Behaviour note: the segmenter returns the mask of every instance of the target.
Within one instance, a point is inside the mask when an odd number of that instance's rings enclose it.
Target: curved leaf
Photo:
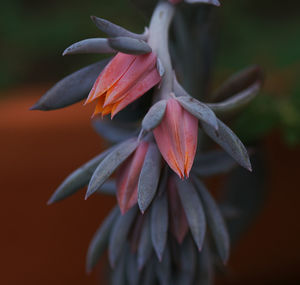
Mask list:
[[[138,185],[138,204],[140,209],[142,213],[144,213],[152,201],[156,193],[161,171],[161,155],[155,143],[150,143],[148,149],[143,165],[139,178]]]
[[[166,245],[168,226],[168,205],[166,193],[165,191],[161,196],[157,196],[152,206],[151,211],[151,235],[152,243],[156,253],[159,260],[162,260],[163,253]]]
[[[59,109],[68,106],[86,98],[98,76],[110,60],[111,59],[106,59],[93,64],[92,64],[77,71],[67,76],[61,80],[57,83],[42,96],[37,103],[30,108],[30,110],[41,110],[45,111]]]
[[[193,166],[192,171],[193,172],[201,176],[210,176],[222,173],[224,173],[228,172],[234,168],[237,164],[235,160],[225,152],[222,150],[218,150],[214,151],[211,151],[203,153],[199,153],[195,158]]]
[[[176,100],[180,103],[182,107],[201,121],[207,124],[216,130],[218,129],[218,126],[217,119],[213,111],[205,104],[191,97],[183,96],[179,97],[176,97]]]
[[[190,4],[208,4],[216,6],[220,6],[221,5],[219,1],[217,0],[186,0],[184,1]]]
[[[97,193],[101,194],[112,195],[116,195],[116,181],[114,180],[109,180],[105,182],[97,192]]]
[[[126,243],[128,234],[131,227],[132,223],[136,216],[137,212],[137,207],[133,207],[125,214],[120,216],[115,223],[109,238],[109,260],[112,267],[114,267],[118,260],[120,256],[122,250]]]
[[[132,38],[146,40],[146,35],[144,34],[137,34],[129,31],[124,28],[113,23],[109,21],[95,16],[91,16],[92,21],[93,21],[97,28],[111,37],[130,37]]]
[[[142,122],[142,128],[146,131],[150,131],[157,127],[161,122],[164,116],[166,109],[167,104],[167,100],[161,100],[153,105],[149,110],[144,118]]]
[[[86,39],[75,43],[70,46],[64,50],[63,55],[63,56],[68,55],[75,54],[96,53],[94,54],[105,53],[114,53],[117,51],[109,45],[108,39],[104,38],[89,38],[91,39]]]
[[[99,260],[101,256],[106,249],[108,245],[109,236],[114,223],[117,217],[120,213],[118,207],[115,207],[111,212],[109,215],[103,222],[93,237],[88,249],[86,263],[86,272],[90,272],[97,263]]]
[[[250,171],[252,171],[251,165],[248,154],[246,149],[242,143],[239,139],[232,131],[232,130],[219,120],[218,121],[219,128],[217,132],[209,125],[203,122],[201,123],[204,131],[206,134],[218,144],[230,155],[242,166]]]
[[[178,189],[178,193],[180,197],[189,225],[193,238],[197,246],[199,251],[202,249],[204,239],[206,230],[206,221],[204,212],[203,207],[198,195],[193,186],[189,181],[185,180],[181,180],[176,177],[176,184]]]
[[[207,104],[216,114],[217,115],[221,117],[225,117],[236,114],[244,108],[255,98],[259,91],[261,85],[259,83],[255,83],[239,93],[228,99],[219,103],[215,103]]]
[[[146,214],[145,220],[143,226],[139,242],[137,253],[137,261],[139,270],[141,270],[149,259],[151,255],[152,251],[152,247],[150,229],[150,218],[149,214]]]
[[[89,183],[88,188],[86,195],[86,199],[100,188],[105,181],[107,180],[120,164],[121,164],[134,152],[137,147],[139,143],[134,137],[134,139],[130,139],[120,144],[109,153],[105,158],[98,166],[93,174]]]
[[[48,204],[53,204],[51,203],[57,202],[66,198],[72,195],[82,188],[88,184],[95,170],[99,164],[114,148],[114,146],[89,161],[73,172],[67,177],[57,189],[51,197],[48,202]]]
[[[209,193],[205,186],[199,179],[193,178],[194,184],[200,195],[203,205],[207,219],[208,225],[210,229],[219,255],[223,262],[226,263],[229,257],[230,245],[229,235],[222,215],[216,203],[212,197]]]
[[[150,46],[144,41],[139,39],[135,39],[130,37],[115,37],[113,38],[109,38],[108,41],[109,46],[113,49],[123,53],[129,54],[140,55],[150,53],[152,50]]]

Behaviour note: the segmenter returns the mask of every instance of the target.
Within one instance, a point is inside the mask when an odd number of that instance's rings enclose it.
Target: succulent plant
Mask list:
[[[95,193],[116,195],[118,203],[95,233],[88,250],[87,259],[87,271],[91,271],[107,248],[112,272],[112,284],[212,284],[214,267],[221,262],[225,265],[229,257],[230,239],[225,220],[228,213],[220,207],[202,181],[205,177],[228,172],[238,165],[248,170],[252,169],[247,149],[235,134],[223,121],[234,117],[256,96],[262,84],[262,72],[257,66],[251,67],[230,78],[217,91],[201,101],[189,94],[177,78],[178,73],[183,77],[190,75],[183,72],[187,66],[179,65],[187,56],[193,58],[193,54],[183,54],[181,58],[171,58],[169,50],[169,29],[175,13],[179,13],[191,3],[196,3],[197,9],[202,14],[205,4],[220,5],[218,1],[190,1],[177,5],[180,1],[158,1],[152,15],[150,23],[143,34],[137,34],[101,18],[91,17],[97,27],[107,34],[109,38],[96,38],[84,40],[72,45],[65,50],[63,55],[82,53],[112,53],[113,57],[88,66],[64,78],[48,91],[31,109],[38,110],[52,110],[65,107],[85,99],[87,103],[98,101],[92,118],[95,130],[112,143],[111,147],[83,165],[67,177],[49,200],[49,204],[62,200],[87,186],[86,199]],[[195,41],[183,42],[180,38],[172,42],[173,49],[177,53],[188,45],[195,49]],[[189,38],[196,28],[192,26],[183,32],[183,38]],[[213,141],[223,149],[207,148]],[[143,6],[156,1],[134,1]],[[174,27],[186,24],[180,20]],[[197,71],[190,70],[192,79]],[[111,119],[102,118],[111,113]]]

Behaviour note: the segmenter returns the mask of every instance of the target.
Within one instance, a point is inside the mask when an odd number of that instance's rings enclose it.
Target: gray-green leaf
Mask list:
[[[99,164],[94,173],[89,183],[88,188],[86,195],[86,199],[100,188],[105,181],[107,180],[120,164],[121,164],[134,152],[137,147],[139,143],[135,137],[134,139],[130,139],[120,144],[112,151],[107,155],[103,161]]]
[[[150,46],[144,41],[139,39],[135,39],[130,37],[116,37],[114,38],[109,38],[108,41],[109,46],[113,49],[123,53],[129,54],[140,55],[150,53],[152,50]]]
[[[246,149],[242,143],[239,139],[233,132],[233,131],[222,122],[219,119],[218,122],[219,127],[218,131],[214,130],[211,126],[203,122],[201,123],[204,131],[206,134],[218,144],[230,155],[242,166],[250,171],[252,170],[250,160]]]
[[[216,130],[218,129],[218,126],[217,119],[213,111],[205,104],[191,97],[185,96],[179,96],[181,97],[176,97],[176,99],[182,106],[185,109],[201,121],[207,124]]]
[[[77,102],[87,97],[87,96],[98,76],[107,64],[110,59],[106,59],[83,68],[67,76],[58,82],[49,90],[43,95],[35,105],[30,108],[32,110],[41,110],[45,111],[59,109],[68,106]]]
[[[167,104],[167,100],[161,100],[153,105],[149,110],[145,116],[142,122],[142,128],[146,131],[150,131],[157,127],[161,122],[164,116],[166,109]]]

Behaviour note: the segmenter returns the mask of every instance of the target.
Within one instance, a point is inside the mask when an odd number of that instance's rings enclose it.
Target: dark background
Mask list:
[[[0,4],[0,150],[1,158],[0,171],[1,201],[0,216],[2,228],[0,239],[1,252],[0,271],[0,284],[97,284],[101,263],[91,277],[84,273],[85,254],[90,239],[103,218],[115,202],[112,197],[96,196],[84,201],[84,190],[65,201],[52,206],[46,206],[46,202],[52,193],[66,175],[99,152],[105,145],[93,131],[89,121],[92,110],[79,104],[66,109],[50,112],[31,112],[27,109],[56,81],[67,74],[96,60],[99,56],[84,55],[61,57],[62,51],[72,43],[90,37],[104,36],[92,23],[88,16],[94,15],[106,18],[137,32],[142,32],[148,21],[127,1],[108,0],[86,1],[32,1],[11,0]],[[214,87],[231,74],[253,63],[259,63],[267,74],[264,88],[260,95],[242,115],[234,127],[244,142],[259,142],[264,150],[268,172],[266,188],[267,198],[262,212],[243,236],[233,251],[224,283],[229,284],[300,284],[300,277],[298,271],[300,263],[298,204],[300,198],[298,177],[300,153],[299,145],[300,135],[300,31],[299,3],[291,0],[287,1],[256,0],[224,1],[218,12],[219,30],[218,48],[215,57]]]

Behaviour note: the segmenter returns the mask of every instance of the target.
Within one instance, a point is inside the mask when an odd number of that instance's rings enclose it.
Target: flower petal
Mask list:
[[[111,61],[100,74],[97,79],[85,103],[89,103],[103,94],[117,82],[121,77],[125,73],[135,60],[137,56],[125,54],[119,52]]]

